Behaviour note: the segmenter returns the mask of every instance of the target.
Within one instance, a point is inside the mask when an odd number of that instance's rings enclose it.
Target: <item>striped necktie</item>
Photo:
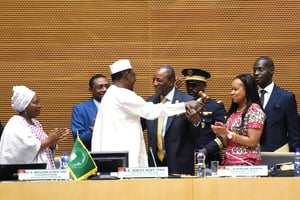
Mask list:
[[[164,117],[160,117],[158,118],[157,127],[157,155],[160,161],[162,162],[164,158],[163,143],[162,136],[162,132]],[[165,103],[167,100],[164,96],[161,101],[161,103]]]

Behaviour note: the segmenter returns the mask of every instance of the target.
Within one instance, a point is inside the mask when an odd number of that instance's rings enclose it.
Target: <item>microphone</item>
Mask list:
[[[149,147],[149,151],[150,151],[153,162],[155,167],[157,167],[157,164],[155,160],[153,152],[152,147]]]

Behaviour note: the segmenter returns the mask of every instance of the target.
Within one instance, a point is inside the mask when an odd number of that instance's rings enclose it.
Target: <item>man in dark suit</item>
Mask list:
[[[294,94],[283,89],[274,84],[273,80],[272,80],[274,72],[274,64],[271,58],[264,56],[258,58],[254,64],[253,69],[253,74],[256,80],[259,87],[259,93],[264,99],[262,103],[266,113],[267,117],[266,121],[266,125],[267,125],[265,134],[266,138],[266,142],[262,144],[261,150],[270,152],[275,151],[295,151],[295,148],[300,147],[300,135],[299,124],[296,99]],[[265,91],[263,96],[261,91]]]
[[[204,101],[205,106],[205,110],[201,116],[201,122],[200,124],[202,129],[201,132],[200,137],[198,137],[196,141],[199,149],[205,153],[206,157],[206,165],[210,166],[211,161],[217,161],[221,162],[220,150],[223,148],[222,142],[211,129],[211,125],[215,124],[215,122],[221,122],[225,123],[225,119],[226,111],[224,105],[221,101],[217,101],[209,98],[209,99]],[[187,68],[182,71],[182,73],[185,77],[186,89],[188,94],[192,95],[195,99],[199,99],[199,92],[201,91],[204,93],[207,86],[207,81],[211,76],[209,72],[200,69],[192,68]]]
[[[97,74],[92,77],[89,82],[89,90],[92,94],[92,98],[84,102],[78,104],[73,107],[72,113],[71,124],[73,137],[75,142],[77,135],[77,131],[78,131],[80,138],[88,150],[91,150],[91,141],[92,135],[95,119],[97,115],[98,108],[100,105],[101,100],[109,86],[109,82],[105,76],[101,74]]]
[[[158,136],[157,138],[158,126],[158,120],[145,120],[146,127],[148,131],[148,147],[149,145],[148,158],[149,166],[168,166],[169,174],[187,174],[194,175],[194,151],[196,147],[195,139],[201,134],[199,123],[200,119],[199,115],[190,116],[186,114],[180,114],[182,115],[173,116],[164,118],[162,136],[163,150],[164,156],[160,159],[158,155],[159,149],[157,142]],[[171,66],[161,66],[156,72],[153,78],[153,83],[156,94],[147,100],[154,103],[160,103],[162,98],[166,98],[167,100],[166,104],[172,103],[183,102],[193,100],[193,97],[178,90],[174,87],[176,77],[174,70]]]

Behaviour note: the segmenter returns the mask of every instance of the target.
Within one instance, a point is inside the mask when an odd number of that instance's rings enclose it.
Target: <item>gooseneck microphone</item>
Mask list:
[[[253,166],[253,164],[242,159],[231,154],[227,152],[226,151],[226,155],[227,155],[234,158],[239,160],[251,166]]]
[[[149,151],[150,151],[153,162],[155,167],[157,167],[157,164],[155,160],[153,152],[152,147],[149,147]]]

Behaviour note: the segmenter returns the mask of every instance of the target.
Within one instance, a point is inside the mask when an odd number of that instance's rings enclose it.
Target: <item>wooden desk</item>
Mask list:
[[[77,182],[71,181],[28,182],[4,182],[0,183],[0,199],[6,200],[31,199],[55,200],[64,199],[64,200],[71,199],[71,200],[80,199],[86,200],[91,199],[101,199],[110,200],[114,199],[123,200],[123,199],[142,200],[176,199],[181,200],[212,200],[217,199],[244,200],[251,199],[260,200],[258,199],[266,200],[270,199],[275,200],[294,200],[299,199],[300,189],[300,178],[286,178],[271,178],[216,178],[194,179],[190,178],[176,179],[146,179],[124,180],[111,180],[81,181]]]
[[[224,199],[235,200],[295,200],[299,199],[300,191],[300,178],[294,177],[268,177],[264,178],[209,178],[204,180],[202,179],[195,179],[193,183],[194,193],[194,199],[201,200],[199,199],[220,200]]]
[[[86,200],[90,199],[97,200],[107,200],[116,199],[121,200],[126,199],[135,200],[152,199],[150,200],[165,199],[176,199],[193,200],[193,179],[136,179],[134,180],[106,180],[84,181],[75,182],[73,181],[62,181],[40,182],[12,182],[0,183],[0,200],[17,200],[21,199],[44,200],[56,200],[60,199],[69,200],[76,200],[74,199]]]

